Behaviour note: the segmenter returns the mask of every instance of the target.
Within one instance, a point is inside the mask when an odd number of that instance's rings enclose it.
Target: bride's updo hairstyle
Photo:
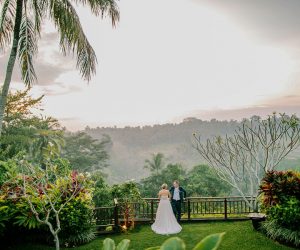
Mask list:
[[[168,186],[165,182],[163,185],[162,183],[161,189],[167,189],[168,187]]]

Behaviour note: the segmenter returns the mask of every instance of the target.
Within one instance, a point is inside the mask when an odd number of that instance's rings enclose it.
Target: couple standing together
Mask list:
[[[162,234],[166,235],[179,233],[182,229],[179,223],[181,218],[181,205],[186,197],[186,191],[181,187],[180,187],[179,183],[176,179],[173,183],[173,187],[169,190],[167,184],[163,184],[160,191],[159,190],[158,196],[160,200],[158,207],[154,224],[153,223],[151,227],[154,232],[158,234]]]

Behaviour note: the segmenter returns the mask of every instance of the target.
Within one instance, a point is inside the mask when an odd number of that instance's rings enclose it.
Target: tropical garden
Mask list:
[[[23,0],[1,0],[0,43],[1,50],[10,49],[4,82],[2,86],[0,104],[0,224],[1,249],[58,249],[71,247],[77,249],[218,249],[283,249],[300,248],[300,173],[296,171],[278,171],[277,168],[281,161],[300,145],[300,126],[298,117],[273,113],[265,119],[256,116],[243,121],[233,135],[211,137],[205,141],[195,130],[193,145],[195,150],[202,158],[202,163],[187,169],[180,163],[170,161],[161,153],[154,153],[145,160],[144,170],[150,172],[149,176],[137,182],[133,180],[122,183],[108,184],[104,171],[109,165],[109,155],[108,150],[112,142],[108,135],[103,135],[101,139],[96,139],[84,132],[72,133],[63,128],[55,118],[44,116],[42,106],[43,96],[36,98],[29,93],[36,78],[33,59],[38,51],[38,41],[41,35],[42,21],[49,18],[55,25],[60,36],[60,46],[63,54],[73,53],[77,62],[77,67],[84,79],[88,81],[95,72],[96,56],[83,31],[78,17],[71,1]],[[150,231],[149,225],[137,224],[134,203],[144,206],[144,198],[156,197],[160,185],[165,182],[169,183],[176,178],[188,191],[190,197],[216,197],[239,196],[250,211],[265,215],[259,225],[259,231],[254,231],[249,220],[227,221],[187,221],[178,237],[160,236]],[[94,15],[108,16],[114,26],[119,19],[119,12],[115,0],[90,0],[88,1],[73,1],[86,5]],[[95,214],[97,208],[113,207],[117,205],[120,209],[123,225],[117,223],[119,214],[114,219],[114,225],[106,225],[104,234],[98,235],[99,231]],[[16,62],[18,61],[25,89],[21,91],[9,91]]]
[[[101,140],[95,140],[84,132],[72,133],[63,129],[55,118],[42,116],[42,106],[43,96],[34,99],[30,94],[30,89],[14,92],[8,95],[1,138],[0,187],[0,230],[4,246],[13,249],[50,249],[56,245],[56,248],[76,246],[80,249],[92,249],[96,248],[113,249],[114,245],[120,244],[119,249],[155,247],[160,244],[174,244],[188,249],[192,249],[213,239],[220,249],[228,249],[229,245],[234,246],[237,233],[248,232],[244,242],[250,241],[266,249],[287,249],[299,246],[299,227],[300,177],[297,171],[276,171],[275,168],[257,171],[261,178],[255,194],[255,209],[266,216],[266,220],[261,223],[259,231],[254,231],[250,221],[211,222],[185,223],[183,232],[168,242],[166,237],[153,235],[148,225],[135,224],[134,209],[129,205],[133,202],[141,202],[144,197],[156,197],[160,184],[177,178],[189,192],[189,196],[224,197],[232,195],[251,196],[251,178],[258,178],[250,173],[244,174],[235,167],[231,169],[244,181],[231,184],[219,177],[220,173],[214,169],[217,165],[200,164],[188,170],[178,163],[170,163],[162,153],[151,154],[145,161],[144,168],[150,172],[150,176],[138,182],[133,181],[117,184],[108,184],[103,170],[108,167],[109,159],[108,149],[112,142],[106,134]],[[108,236],[97,234],[97,221],[93,213],[96,207],[112,206],[115,198],[122,202],[124,222],[128,223],[126,230],[120,229],[110,235],[111,240],[103,240]],[[291,129],[289,138],[294,142],[287,144],[288,148],[276,150],[289,150],[297,144],[298,121],[296,117],[281,117],[274,114],[268,121],[274,126],[280,124],[288,126],[284,131]],[[209,141],[195,140],[195,151]],[[224,141],[217,136],[216,144],[221,146]],[[153,237],[157,237],[157,244],[153,245]],[[249,166],[244,166],[244,172],[249,171]],[[215,146],[214,152],[225,153],[218,150]],[[235,159],[232,152],[231,165]],[[236,183],[240,185],[240,189],[235,189]],[[264,163],[262,154],[260,160]],[[247,151],[245,146],[244,158]]]

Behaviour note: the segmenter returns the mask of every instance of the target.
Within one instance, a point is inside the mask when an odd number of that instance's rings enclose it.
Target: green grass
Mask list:
[[[252,225],[250,221],[243,221],[241,222],[203,222],[187,224],[183,224],[183,229],[181,233],[177,235],[177,236],[185,240],[188,249],[192,249],[201,239],[208,235],[213,233],[226,232],[224,239],[220,246],[219,250],[281,250],[293,249],[282,245],[267,238],[262,234],[253,230]],[[70,249],[83,250],[101,250],[103,240],[107,237],[113,238],[117,243],[126,238],[131,240],[131,248],[137,250],[141,250],[148,247],[159,245],[171,236],[164,236],[158,235],[152,232],[149,225],[139,227],[132,232],[125,234],[101,236],[89,244],[81,246],[77,248],[72,248]],[[9,248],[13,250],[51,250],[55,248],[43,246],[23,245],[19,247]]]

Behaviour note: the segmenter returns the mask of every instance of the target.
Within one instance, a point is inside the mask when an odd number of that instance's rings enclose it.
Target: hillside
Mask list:
[[[148,171],[143,168],[145,159],[150,158],[152,153],[162,152],[166,157],[166,163],[181,163],[185,168],[190,168],[195,165],[203,162],[200,156],[193,147],[195,141],[193,137],[193,133],[201,134],[202,138],[206,139],[216,135],[232,134],[239,124],[239,121],[218,121],[214,119],[210,121],[205,121],[194,118],[188,118],[177,124],[168,124],[139,127],[129,127],[121,128],[113,127],[91,128],[87,127],[84,131],[94,138],[99,139],[105,134],[109,135],[112,140],[112,144],[109,150],[110,156],[110,165],[106,171],[108,175],[108,180],[112,183],[133,179],[139,180],[144,177],[148,176]],[[297,156],[298,152],[291,154],[288,160],[282,164],[282,167],[288,168],[300,165],[300,161]]]

